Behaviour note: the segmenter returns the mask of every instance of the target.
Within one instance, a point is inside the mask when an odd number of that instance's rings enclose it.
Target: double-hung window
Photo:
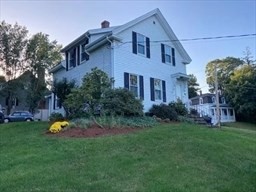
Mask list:
[[[137,41],[138,39],[137,43],[138,41],[137,45],[138,53],[144,55],[145,55],[146,51],[146,37],[145,36],[138,33],[137,34]]]
[[[130,91],[135,95],[135,97],[143,100],[144,98],[144,80],[143,76],[129,73],[125,72],[124,75],[124,87]]]
[[[148,58],[150,58],[150,39],[147,37],[139,33],[137,33],[133,31],[132,34],[132,49],[134,54],[137,54],[142,55]]]
[[[151,97],[151,101],[161,101],[166,102],[166,82],[163,80],[158,79],[154,78],[150,78],[150,83]]]
[[[154,88],[155,100],[161,100],[162,98],[162,84],[161,80],[157,79],[154,79]]]
[[[136,96],[134,97],[138,97],[139,93],[138,94],[139,89],[138,78],[138,76],[133,74],[130,74],[129,81],[130,81],[130,85],[129,90]]]
[[[174,67],[176,65],[175,58],[175,49],[171,47],[170,46],[165,44],[161,44],[161,50],[162,62],[164,63],[168,63],[169,65],[171,62]]]

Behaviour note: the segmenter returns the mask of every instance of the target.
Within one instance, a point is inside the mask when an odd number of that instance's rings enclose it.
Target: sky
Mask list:
[[[13,25],[16,21],[19,25],[26,26],[30,34],[32,35],[38,32],[49,34],[51,40],[57,40],[63,47],[85,32],[90,29],[100,28],[100,23],[104,20],[110,21],[110,26],[122,25],[158,7],[165,18],[179,39],[186,39],[206,37],[251,34],[256,34],[256,0],[156,0],[132,0],[128,1],[122,0],[107,0],[103,1],[93,0],[15,0],[0,0],[0,21],[4,20]],[[235,38],[181,42],[185,49],[193,60],[187,67],[187,74],[194,74],[197,78],[203,93],[208,92],[208,87],[206,81],[205,72],[206,64],[210,61],[224,58],[229,56],[242,58],[246,47],[250,48],[252,55],[256,60],[256,36]]]

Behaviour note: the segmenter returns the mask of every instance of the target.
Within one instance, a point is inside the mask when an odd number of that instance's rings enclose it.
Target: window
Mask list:
[[[171,47],[167,45],[163,44],[161,44],[162,59],[162,62],[165,63],[171,63]]]
[[[154,79],[154,88],[155,96],[155,100],[161,100],[162,98],[162,91],[161,80],[157,79]]]
[[[69,52],[69,68],[71,68],[75,67],[76,63],[76,49],[75,48]]]
[[[135,96],[135,97],[139,98],[143,100],[144,98],[144,83],[143,76],[134,74],[130,74],[125,72],[124,75],[124,87],[132,92]]]
[[[136,54],[144,55],[148,58],[150,58],[150,39],[147,37],[141,34],[134,32],[132,32],[132,45],[133,53]]]
[[[221,101],[223,104],[226,104],[225,98],[223,97],[222,96]]]
[[[88,38],[85,43],[84,41],[83,45],[82,43],[81,46],[80,51],[81,49],[80,53],[81,57],[80,56],[81,60],[80,62],[81,62],[89,60],[89,56],[87,52],[86,51],[85,47],[88,43]]]
[[[138,76],[136,75],[130,74],[130,80],[129,78],[130,84],[129,90],[136,96],[134,97],[138,97],[138,92],[139,88],[138,81]]]
[[[142,34],[137,33],[137,37],[138,43],[137,44],[138,48],[137,46],[138,50],[138,53],[145,55],[146,49],[145,51],[146,48],[145,43],[146,45],[146,40],[145,36],[141,35]]]
[[[214,115],[214,109],[211,109],[211,113],[213,117]]]
[[[157,79],[151,78],[150,79],[150,83],[151,97],[151,101],[159,100],[163,100],[161,101],[166,102],[166,84],[164,80]]]

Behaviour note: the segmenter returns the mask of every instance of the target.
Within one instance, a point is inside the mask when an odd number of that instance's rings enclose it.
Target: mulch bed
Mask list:
[[[100,137],[102,136],[111,135],[126,134],[142,130],[142,128],[104,128],[100,128],[96,126],[94,126],[87,129],[79,128],[73,128],[61,131],[61,132],[55,134],[48,132],[45,134],[58,137],[67,137],[84,138],[82,137],[89,138]]]

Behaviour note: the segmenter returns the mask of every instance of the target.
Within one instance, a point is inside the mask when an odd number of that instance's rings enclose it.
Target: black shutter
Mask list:
[[[175,60],[175,50],[176,49],[172,48],[172,62],[174,67],[176,65]]]
[[[146,38],[146,54],[147,58],[150,58],[150,40],[147,36]]]
[[[66,61],[66,71],[68,71],[68,52],[65,53],[66,57],[65,55]]]
[[[77,59],[77,48],[74,48],[73,52],[74,50],[74,59],[73,57],[74,60],[73,67],[76,67]]]
[[[140,94],[140,99],[144,100],[144,85],[143,76],[139,76],[139,80]]]
[[[165,63],[165,48],[164,44],[161,44],[161,52],[162,62]]]
[[[165,81],[162,81],[162,86],[163,98],[163,102],[166,102],[166,85]]]
[[[150,85],[151,97],[151,101],[155,101],[155,94],[154,91],[155,93],[154,88],[154,78],[150,78]]]
[[[136,54],[137,54],[137,36],[136,32],[132,32],[132,45],[133,53]]]
[[[129,91],[129,73],[126,73],[125,71],[124,76],[124,88],[127,88]]]
[[[55,100],[56,96],[54,92],[53,103],[53,108],[55,111],[55,103],[56,101]]]
[[[19,101],[17,97],[16,99],[16,106],[20,105],[19,104]]]
[[[78,59],[76,60],[78,60],[77,65],[80,65],[80,44],[77,48],[77,53],[78,51],[77,56]]]

